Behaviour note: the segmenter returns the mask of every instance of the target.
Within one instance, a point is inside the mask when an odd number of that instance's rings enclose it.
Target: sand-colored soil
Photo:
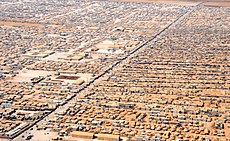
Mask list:
[[[201,5],[211,7],[230,7],[230,0],[220,0],[222,1],[214,0],[198,0],[194,1],[190,0],[110,0],[112,1],[129,2],[151,2],[160,3],[169,4],[184,5],[193,6],[197,5]]]
[[[10,22],[0,21],[0,26],[20,26],[33,27],[37,27],[42,28],[43,26],[44,25],[32,23],[28,23],[16,22]]]
[[[170,0],[111,0],[114,1],[131,2],[152,2],[161,3],[170,4],[185,5],[197,5],[201,2],[193,1],[184,1]]]
[[[44,76],[51,75],[49,74],[55,73],[51,71],[47,71],[33,70],[28,70],[24,69],[20,71],[19,74],[12,79],[11,82],[31,82],[31,79],[35,77]]]
[[[202,4],[202,5],[210,7],[230,7],[230,1],[224,1],[218,2],[212,1],[214,2],[206,2]]]

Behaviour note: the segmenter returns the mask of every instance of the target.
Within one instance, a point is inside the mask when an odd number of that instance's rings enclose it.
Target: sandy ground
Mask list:
[[[0,27],[1,25],[8,26],[24,26],[33,27],[37,27],[41,28],[44,26],[40,24],[31,23],[27,23],[17,22],[10,22],[0,21]]]
[[[108,47],[115,44],[113,43],[115,42],[108,40],[104,40],[104,41],[96,45],[96,46],[99,50],[96,52],[101,53],[107,53],[120,54],[125,52],[121,50],[120,49],[113,52],[108,51]]]
[[[203,6],[214,7],[230,7],[230,1],[224,1],[218,2],[212,1],[214,2],[206,2],[202,4]]]
[[[58,133],[57,132],[53,132],[48,130],[36,130],[36,128],[35,126],[33,130],[29,129],[29,130],[25,132],[21,135],[14,139],[16,141],[24,141],[27,136],[32,134],[33,136],[31,140],[29,141],[51,141],[51,139],[58,136]]]
[[[33,77],[46,76],[51,74],[55,72],[50,71],[46,71],[32,70],[27,70],[25,69],[21,71],[20,70],[19,74],[18,74],[10,81],[15,82],[30,82]]]
[[[80,78],[86,82],[89,82],[92,77],[92,74],[86,73],[77,73],[78,76],[80,76]]]
[[[120,49],[113,52],[109,51],[106,49],[100,49],[96,52],[102,53],[106,53],[106,54],[110,53],[115,54],[121,54],[125,52],[121,50]]]
[[[194,6],[199,4],[201,2],[195,1],[184,1],[170,0],[112,0],[110,1],[114,1],[129,2],[154,2],[159,3],[170,4],[185,5]]]
[[[58,58],[63,56],[69,53],[66,52],[57,52],[53,54],[48,56],[49,57],[42,58],[42,60],[49,60],[54,61],[58,61],[69,62],[67,61],[62,59],[58,59]]]
[[[96,45],[97,48],[102,49],[107,49],[109,45],[113,45],[114,44],[113,41],[108,40],[104,40],[104,41]]]
[[[103,140],[94,139],[90,139],[76,138],[70,137],[66,137],[66,139],[69,139],[73,141],[101,141]],[[122,141],[128,141],[128,138],[122,137],[121,136]],[[105,141],[106,141],[106,140],[105,139]]]
[[[112,1],[129,2],[152,2],[161,3],[168,4],[185,5],[192,6],[199,5],[199,4],[204,6],[213,7],[230,7],[230,0],[220,0],[222,1],[214,0],[198,0],[194,1],[190,0],[186,1],[188,0],[110,0]]]

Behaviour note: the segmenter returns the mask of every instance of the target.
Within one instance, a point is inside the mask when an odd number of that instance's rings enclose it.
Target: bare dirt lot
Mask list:
[[[171,4],[186,5],[197,5],[201,2],[195,1],[184,1],[170,0],[111,0],[114,1],[131,2],[153,2],[160,3]]]
[[[41,27],[39,28],[44,27],[40,24],[29,23],[15,22],[6,22],[2,21],[1,20],[0,25],[9,26],[22,26],[35,27]]]
[[[152,2],[161,3],[168,4],[185,5],[192,6],[192,5],[196,6],[194,5],[199,5],[199,4],[204,6],[213,7],[230,7],[230,0],[219,0],[221,1],[215,0],[189,0],[191,1],[187,0],[112,0],[110,1],[114,1],[131,2]]]
[[[209,1],[211,2],[206,2],[202,4],[202,5],[210,7],[230,7],[230,1],[218,1],[220,2],[216,1],[211,1],[213,2]]]

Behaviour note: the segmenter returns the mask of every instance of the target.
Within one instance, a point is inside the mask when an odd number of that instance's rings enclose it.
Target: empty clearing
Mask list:
[[[27,70],[25,69],[21,71],[20,70],[19,74],[18,74],[10,81],[15,82],[31,82],[31,79],[35,77],[44,76],[50,75],[54,73],[53,71],[48,71],[32,70]]]

